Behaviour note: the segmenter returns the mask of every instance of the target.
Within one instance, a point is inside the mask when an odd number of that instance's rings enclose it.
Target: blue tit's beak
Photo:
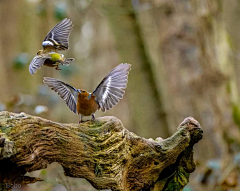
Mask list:
[[[78,90],[78,91],[81,95],[81,90],[79,89]]]

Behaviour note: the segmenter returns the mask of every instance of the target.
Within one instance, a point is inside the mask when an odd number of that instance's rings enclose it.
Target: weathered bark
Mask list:
[[[25,173],[45,168],[52,162],[57,162],[63,167],[66,176],[85,178],[97,189],[105,189],[130,191],[137,190],[182,190],[189,180],[189,174],[195,170],[195,165],[193,161],[193,145],[199,141],[202,137],[203,132],[198,122],[191,117],[187,118],[182,122],[173,136],[164,140],[158,137],[156,140],[142,138],[132,133],[125,129],[120,120],[114,117],[105,117],[99,118],[94,122],[87,122],[80,124],[61,124],[37,117],[31,116],[24,113],[17,114],[8,112],[0,112],[0,180],[2,188],[7,190],[5,184],[26,184],[38,181],[41,179],[23,176]]]

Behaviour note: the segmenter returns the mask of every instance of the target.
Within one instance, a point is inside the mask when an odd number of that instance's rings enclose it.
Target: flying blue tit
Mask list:
[[[62,70],[59,68],[59,64],[65,65],[69,65],[71,61],[75,60],[72,58],[64,58],[63,54],[58,53],[58,51],[68,50],[69,48],[69,36],[73,28],[73,25],[71,20],[66,18],[65,19],[58,23],[55,27],[51,29],[43,41],[42,45],[43,49],[38,51],[36,56],[34,57],[29,66],[29,71],[31,75],[32,75],[37,72],[37,69],[40,69],[42,65],[44,65],[50,67],[55,67],[56,70]]]

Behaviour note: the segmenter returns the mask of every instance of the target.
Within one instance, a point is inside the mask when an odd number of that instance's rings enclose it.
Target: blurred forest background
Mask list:
[[[189,184],[183,191],[240,190],[240,51],[240,2],[236,0],[130,0],[34,0],[0,0],[0,110],[6,110],[14,112],[23,112],[63,123],[77,123],[79,118],[70,111],[58,95],[43,85],[42,81],[44,76],[59,78],[75,87],[93,91],[106,74],[120,63],[127,62],[132,64],[132,69],[129,76],[129,81],[125,96],[116,107],[105,113],[97,112],[96,117],[107,115],[113,115],[121,120],[126,128],[140,136],[148,138],[167,137],[173,134],[179,124],[185,117],[192,116],[200,122],[204,131],[204,138],[195,148],[196,171],[191,175]],[[32,77],[28,71],[29,63],[41,46],[43,40],[50,29],[61,20],[67,17],[73,21],[74,28],[70,36],[70,50],[63,52],[66,57],[72,57],[76,60],[68,67],[63,66],[61,72],[44,66]],[[53,163],[45,169],[30,174],[44,179],[45,181],[26,186],[21,190],[28,191],[66,191],[91,191],[95,190],[87,181],[82,179],[65,177],[60,165]]]

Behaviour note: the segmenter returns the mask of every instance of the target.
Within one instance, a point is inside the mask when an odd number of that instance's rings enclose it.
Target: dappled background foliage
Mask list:
[[[0,110],[6,110],[16,112],[24,112],[63,123],[76,123],[79,119],[65,105],[63,101],[53,92],[43,85],[42,80],[44,76],[59,78],[75,87],[93,91],[98,84],[107,73],[119,63],[126,62],[133,64],[125,96],[116,107],[105,113],[97,112],[96,116],[111,115],[118,117],[129,130],[145,138],[168,137],[173,133],[180,122],[187,116],[192,116],[199,121],[203,128],[204,134],[203,140],[195,147],[195,159],[197,163],[197,169],[190,178],[190,182],[184,190],[188,191],[240,189],[239,173],[240,159],[240,43],[240,2],[236,0],[231,1],[223,0],[187,0],[183,1],[173,0],[100,0],[96,1],[88,0],[0,0]],[[70,36],[70,50],[64,52],[66,57],[74,57],[75,61],[69,67],[63,66],[61,71],[56,71],[52,68],[43,67],[32,77],[28,71],[28,65],[38,50],[42,48],[41,44],[48,31],[58,22],[66,17],[73,21],[74,28]],[[65,177],[60,166],[54,163],[47,168],[33,173],[35,175],[46,180],[23,188],[21,190],[69,190],[73,191],[96,190],[84,180]]]

